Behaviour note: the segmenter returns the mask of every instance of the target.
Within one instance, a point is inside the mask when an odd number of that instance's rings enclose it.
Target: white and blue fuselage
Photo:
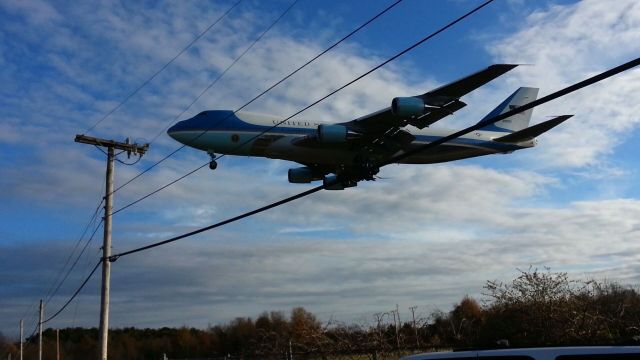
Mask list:
[[[332,146],[300,146],[300,140],[315,137],[321,122],[306,120],[288,120],[281,124],[282,118],[274,116],[251,113],[222,110],[212,110],[203,112],[190,119],[179,122],[168,130],[168,134],[176,140],[191,147],[212,153],[242,156],[254,156],[293,161],[303,164],[313,164],[332,167],[342,165],[350,165],[361,151],[360,147],[354,147],[350,142],[330,144]],[[505,136],[504,132],[479,130],[455,139],[429,151],[415,154],[401,161],[402,163],[425,164],[443,162],[496,153],[508,153],[535,145],[535,140],[527,141],[516,144],[493,141],[494,138]],[[404,129],[416,137],[407,148],[401,149],[386,155],[391,157],[454,133],[456,130],[430,128],[420,129],[409,126]]]
[[[374,180],[380,166],[391,163],[426,164],[445,162],[486,155],[511,152],[536,145],[536,137],[568,119],[571,115],[563,115],[533,126],[529,126],[532,110],[512,111],[536,99],[538,88],[520,87],[488,114],[477,125],[477,130],[422,151],[413,151],[425,145],[452,135],[459,131],[429,127],[434,123],[467,106],[460,97],[512,69],[517,65],[497,64],[423,94],[410,97],[396,97],[391,102],[391,106],[348,122],[330,123],[298,119],[284,120],[280,117],[239,111],[221,110],[204,111],[194,117],[177,123],[167,131],[170,136],[185,145],[208,152],[212,159],[210,167],[216,169],[215,154],[262,157],[298,162],[302,167],[289,169],[288,176],[291,183],[307,183],[322,179],[326,189],[339,189],[355,185],[362,180]],[[493,118],[509,113],[498,120]]]

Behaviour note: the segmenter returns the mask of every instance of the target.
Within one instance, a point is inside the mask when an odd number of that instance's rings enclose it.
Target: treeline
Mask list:
[[[109,357],[113,359],[162,359],[165,354],[170,359],[232,358],[237,359],[347,359],[351,356],[358,359],[376,359],[397,358],[399,354],[453,348],[509,346],[519,347],[530,346],[617,344],[640,339],[640,295],[635,289],[608,282],[570,280],[565,273],[534,270],[522,271],[511,283],[488,281],[485,286],[485,300],[482,305],[472,298],[466,296],[448,312],[436,311],[426,316],[405,312],[400,323],[400,314],[393,311],[375,314],[368,324],[321,323],[315,315],[302,308],[294,308],[288,316],[281,312],[265,312],[257,318],[238,318],[226,324],[214,326],[204,330],[189,328],[138,329],[132,328],[110,330]],[[62,359],[85,359],[98,357],[98,329],[68,328],[59,331]],[[55,359],[56,332],[48,328],[44,333],[44,359]],[[17,360],[17,344],[4,341],[0,346],[0,358],[7,358],[8,352]],[[26,347],[25,359],[37,359],[37,339],[33,338]]]

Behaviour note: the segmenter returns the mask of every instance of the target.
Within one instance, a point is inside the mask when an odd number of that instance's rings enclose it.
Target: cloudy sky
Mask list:
[[[480,297],[485,280],[509,280],[528,266],[547,267],[579,278],[592,277],[636,285],[640,282],[640,178],[637,153],[640,119],[640,69],[635,69],[535,109],[533,123],[557,114],[576,114],[572,119],[540,138],[539,147],[521,152],[436,165],[386,167],[380,174],[384,179],[340,192],[322,192],[240,222],[149,251],[121,258],[112,266],[112,327],[205,326],[263,312],[304,306],[324,320],[365,321],[398,305],[402,315],[413,305],[424,315],[437,308],[447,310],[465,294]],[[96,148],[72,142],[76,133],[121,140],[152,141],[150,152],[135,166],[116,165],[117,187],[180,146],[163,133],[168,125],[206,109],[235,109],[390,4],[386,1],[332,1],[300,0],[254,47],[189,109],[190,105],[292,2],[244,0],[182,55],[97,127],[92,127],[235,3],[227,0],[132,3],[112,1],[58,3],[36,0],[0,0],[0,245],[0,331],[14,337],[21,317],[32,330],[39,300],[50,292],[70,255],[73,262],[84,242],[99,223],[90,219],[103,194],[105,158]],[[469,106],[436,126],[454,128],[473,124],[519,86],[541,87],[540,97],[640,55],[640,2],[631,1],[500,1],[299,116],[325,122],[347,121],[389,105],[392,97],[419,94],[494,63],[527,63],[463,99]],[[225,157],[214,174],[206,168],[114,216],[113,251],[119,252],[193,230],[308,189],[307,185],[287,184],[286,173],[291,163],[261,159]],[[407,0],[250,106],[248,110],[287,117],[481,3],[469,0],[434,2]],[[116,210],[207,162],[207,155],[192,149],[185,149],[115,193]],[[99,276],[95,276],[77,299],[49,327],[98,326]],[[99,259],[100,228],[66,281],[47,303],[47,315],[60,308]]]

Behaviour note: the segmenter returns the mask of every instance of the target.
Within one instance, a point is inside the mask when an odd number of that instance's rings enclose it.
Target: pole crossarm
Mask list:
[[[144,155],[149,148],[149,144],[140,145],[136,144],[131,144],[127,142],[118,142],[118,141],[102,139],[84,135],[79,133],[75,138],[75,142],[116,149],[125,151],[140,155]]]

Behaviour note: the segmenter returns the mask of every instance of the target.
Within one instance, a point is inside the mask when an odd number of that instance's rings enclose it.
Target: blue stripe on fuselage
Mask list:
[[[311,135],[315,134],[315,128],[306,128],[283,126],[272,127],[270,126],[252,124],[244,121],[235,115],[233,111],[225,110],[212,110],[205,111],[187,120],[181,121],[168,129],[167,134],[182,132],[231,132],[254,133],[257,135],[268,130],[267,134],[288,135]],[[484,148],[499,152],[504,152],[522,149],[523,147],[512,144],[476,139],[465,138],[457,138],[446,143],[451,145],[472,146]],[[441,139],[442,136],[414,134],[416,138],[415,142],[426,143]]]
[[[270,128],[270,126],[252,124],[244,121],[235,115],[233,111],[223,110],[213,110],[209,111],[205,111],[192,118],[179,122],[167,130],[167,133],[185,131],[221,131],[262,132]],[[313,133],[316,129],[308,129],[296,127],[288,127],[280,125],[268,132],[279,133],[284,132],[288,134],[296,134],[307,135]]]

